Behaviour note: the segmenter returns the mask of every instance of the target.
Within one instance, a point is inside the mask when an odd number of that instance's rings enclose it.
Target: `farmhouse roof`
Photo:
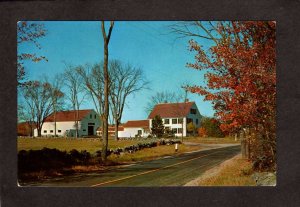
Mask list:
[[[153,109],[150,114],[149,113],[148,119],[152,119],[157,115],[158,115],[162,118],[169,118],[182,117],[186,117],[189,113],[191,108],[195,102],[184,102],[182,103],[162,103],[155,105]]]
[[[123,124],[124,128],[147,128],[145,129],[149,128],[149,120],[130,120],[132,121],[127,121],[124,125]]]
[[[30,135],[31,131],[31,128],[34,129],[36,128],[36,123],[34,122],[21,122],[17,124],[17,132],[18,136],[26,136]]]
[[[56,112],[56,122],[62,122],[71,121],[75,121],[75,118],[76,110],[71,110],[69,111],[60,111]],[[87,109],[85,110],[79,110],[78,113],[78,121],[80,121],[92,111],[94,109]],[[54,122],[54,112],[47,117],[45,118],[45,122]]]

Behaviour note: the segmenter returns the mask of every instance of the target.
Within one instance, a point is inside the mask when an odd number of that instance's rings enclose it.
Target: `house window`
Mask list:
[[[164,119],[164,124],[169,124],[169,119]]]
[[[96,119],[96,115],[94,115],[95,120]]]
[[[90,114],[90,119],[92,119],[92,114]]]
[[[53,133],[53,130],[50,130],[50,133]]]
[[[44,130],[44,133],[47,133],[47,130]]]
[[[173,128],[172,131],[173,134],[177,134],[177,128]]]
[[[187,118],[187,123],[193,122],[193,119],[189,118]]]
[[[178,133],[182,133],[182,128],[178,128]]]
[[[198,124],[198,119],[196,119],[196,124]]]
[[[61,130],[58,130],[58,133],[61,133]]]
[[[191,109],[190,112],[192,114],[196,114],[196,109]]]
[[[172,119],[172,124],[177,124],[177,119]]]
[[[142,135],[142,130],[138,130],[138,135]]]
[[[179,124],[182,124],[183,122],[183,118],[179,118],[178,121]]]
[[[86,131],[86,129],[81,130],[84,131]]]

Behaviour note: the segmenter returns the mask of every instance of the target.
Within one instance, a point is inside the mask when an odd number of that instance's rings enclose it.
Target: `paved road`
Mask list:
[[[42,183],[35,183],[30,186],[66,186],[99,187],[122,186],[181,186],[198,177],[207,170],[234,156],[240,152],[240,146],[231,146],[227,147],[195,152],[161,159],[138,163],[133,165],[110,170],[106,172],[100,173],[81,174],[65,177],[61,179],[46,181]]]

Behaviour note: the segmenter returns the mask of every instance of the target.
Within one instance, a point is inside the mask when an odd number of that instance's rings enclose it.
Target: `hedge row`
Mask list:
[[[19,151],[18,156],[18,167],[19,173],[37,171],[57,169],[61,169],[66,167],[70,167],[74,165],[88,165],[91,157],[91,154],[85,150],[80,152],[74,149],[69,152],[59,150],[55,149],[44,148],[41,150],[31,150],[27,151],[23,150]]]
[[[85,150],[80,152],[74,149],[69,152],[63,151],[56,149],[43,148],[42,150],[31,150],[27,151],[23,150],[19,151],[18,156],[18,167],[19,173],[32,172],[47,170],[54,170],[66,168],[71,167],[77,165],[85,165],[94,164],[95,159],[91,159],[93,157],[90,153]],[[141,150],[145,148],[150,148],[155,147],[159,145],[169,145],[181,142],[179,140],[165,139],[161,139],[159,140],[152,141],[145,143],[140,143],[122,148],[112,149],[108,150],[107,155],[116,154],[118,155],[123,152],[132,153],[136,151]],[[96,156],[101,158],[101,151],[97,151]],[[101,159],[96,159],[98,163]]]

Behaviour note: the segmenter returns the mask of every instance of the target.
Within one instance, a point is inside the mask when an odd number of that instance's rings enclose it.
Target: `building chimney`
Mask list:
[[[189,99],[185,99],[185,102],[189,102]]]

